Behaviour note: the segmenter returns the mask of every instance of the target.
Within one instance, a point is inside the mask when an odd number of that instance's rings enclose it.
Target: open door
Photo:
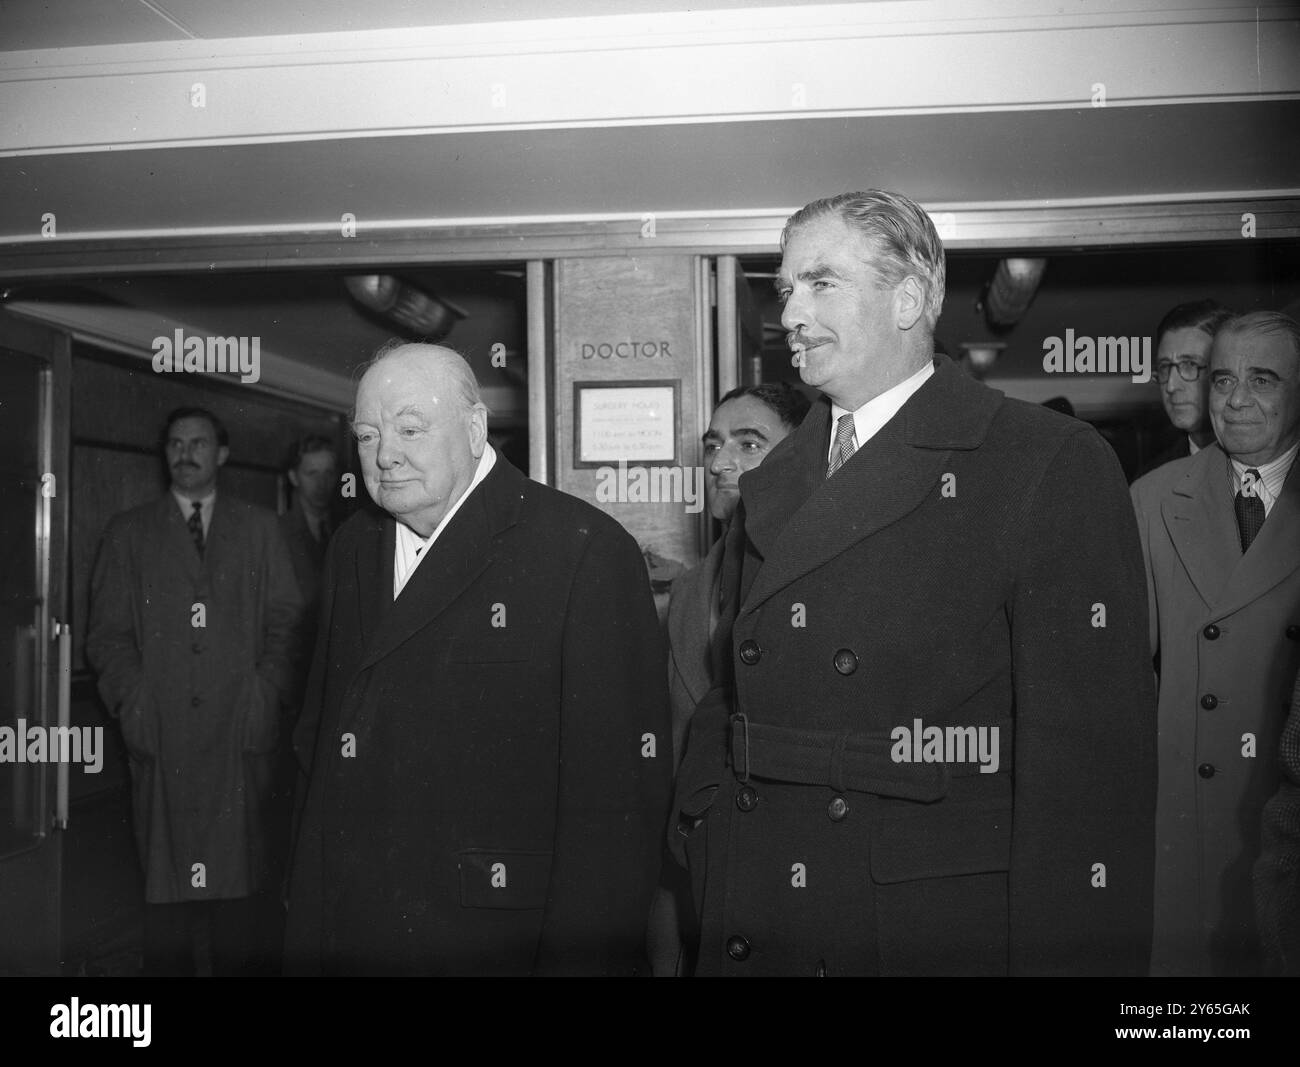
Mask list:
[[[58,974],[60,970],[61,828],[66,825],[69,763],[50,761],[50,728],[68,724],[71,639],[66,613],[70,344],[66,335],[0,313],[0,916],[0,974]],[[42,745],[28,744],[43,734]]]

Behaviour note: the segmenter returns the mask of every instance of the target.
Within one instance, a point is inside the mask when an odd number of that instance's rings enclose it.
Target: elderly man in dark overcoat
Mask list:
[[[1142,559],[1123,475],[1110,448],[1086,423],[1003,397],[934,355],[932,336],[944,293],[944,250],[926,213],[906,197],[874,190],[812,203],[786,223],[778,285],[787,335],[803,380],[824,392],[802,425],[740,481],[742,502],[726,551],[734,619],[730,663],[734,683],[711,691],[693,717],[669,830],[670,847],[688,865],[702,925],[697,974],[841,975],[1142,973],[1149,955],[1154,791],[1154,709]]]
[[[336,531],[326,559],[317,644],[296,746],[310,774],[292,868],[286,958],[294,974],[627,974],[646,973],[644,929],[661,853],[672,760],[663,648],[644,563],[634,539],[610,517],[576,499],[529,480],[487,444],[487,414],[470,368],[456,352],[429,345],[403,345],[380,352],[358,386],[354,428],[367,489],[382,512],[360,511]]]

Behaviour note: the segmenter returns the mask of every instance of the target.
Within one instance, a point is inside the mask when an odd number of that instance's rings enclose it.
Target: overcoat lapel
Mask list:
[[[1233,571],[1221,605],[1216,605],[1216,611],[1226,615],[1258,599],[1300,567],[1300,474],[1300,462],[1294,462],[1279,495],[1249,551],[1242,556]],[[1235,528],[1235,512],[1231,518]]]
[[[1242,559],[1239,536],[1231,503],[1232,494],[1227,457],[1216,443],[1199,452],[1182,478],[1176,481],[1160,509],[1172,544],[1198,593],[1209,607],[1217,609],[1232,583],[1236,562]]]
[[[380,550],[373,561],[358,560],[362,589],[368,590],[363,602],[364,623],[370,624],[360,670],[371,666],[433,622],[493,563],[498,547],[495,536],[516,522],[522,499],[523,476],[498,454],[492,472],[469,495],[412,575],[396,601],[392,600],[392,581],[396,521],[389,518],[384,523]]]
[[[749,538],[764,562],[742,605],[744,613],[755,609],[771,596],[860,542],[908,515],[939,487],[942,474],[950,468],[951,451],[975,448],[982,442],[1002,395],[965,377],[946,357],[939,357],[935,374],[905,403],[901,410],[830,479],[824,477],[829,439],[830,405],[823,397],[799,428],[792,446],[743,477],[741,486]]]
[[[188,526],[171,491],[167,490],[162,497],[158,499],[154,518],[161,532],[157,542],[162,548],[162,555],[169,555],[178,563],[188,579],[197,587],[201,581],[206,564],[201,561],[189,531]],[[214,511],[211,528],[216,528],[218,507]]]

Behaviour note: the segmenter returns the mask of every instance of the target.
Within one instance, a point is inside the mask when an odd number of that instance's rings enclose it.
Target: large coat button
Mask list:
[[[1213,624],[1209,624],[1204,628],[1203,633],[1206,639],[1211,640],[1215,640],[1220,636],[1221,632],[1217,625]]]
[[[833,663],[836,671],[843,675],[849,675],[856,671],[859,661],[857,656],[851,649],[841,649],[834,652]]]
[[[849,810],[847,802],[843,796],[837,796],[830,801],[828,808],[828,815],[831,820],[837,822],[843,820],[847,815]]]
[[[1286,626],[1285,635],[1289,640],[1300,641],[1300,625],[1294,624]]]
[[[1218,706],[1219,700],[1214,694],[1204,694],[1200,701],[1201,706],[1206,710],[1213,710]]]
[[[1203,763],[1198,766],[1198,774],[1203,778],[1207,779],[1211,778],[1215,775],[1216,771],[1215,767],[1209,763]]]
[[[753,665],[759,662],[762,656],[762,652],[757,642],[751,639],[747,639],[739,646],[739,654],[741,661],[747,665]]]
[[[744,786],[737,791],[735,800],[738,808],[743,812],[748,812],[754,810],[758,803],[759,797],[755,789],[749,786]]]
[[[731,936],[726,943],[726,950],[728,955],[734,960],[738,962],[744,961],[750,954],[750,946],[748,942],[744,937],[738,936]]]

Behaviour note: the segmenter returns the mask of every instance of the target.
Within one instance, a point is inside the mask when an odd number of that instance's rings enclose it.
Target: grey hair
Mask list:
[[[439,350],[435,358],[441,359],[456,388],[456,392],[466,412],[483,403],[478,382],[471,366],[462,354],[443,345],[435,345],[429,342],[410,341],[394,336],[378,347],[370,358],[358,367],[354,374],[355,381],[359,382],[366,372],[398,351],[407,347],[424,348],[435,348]]]
[[[908,197],[888,191],[873,189],[842,194],[810,203],[791,216],[782,231],[780,247],[784,250],[791,234],[804,225],[824,216],[836,216],[863,234],[877,254],[874,268],[881,288],[894,288],[908,276],[917,277],[925,291],[925,319],[932,333],[941,312],[946,289],[946,258],[942,242],[928,213]]]
[[[1289,338],[1293,353],[1300,359],[1300,322],[1280,311],[1256,311],[1232,317],[1223,322],[1216,334],[1216,339],[1229,334],[1242,334],[1260,336],[1282,334]]]

